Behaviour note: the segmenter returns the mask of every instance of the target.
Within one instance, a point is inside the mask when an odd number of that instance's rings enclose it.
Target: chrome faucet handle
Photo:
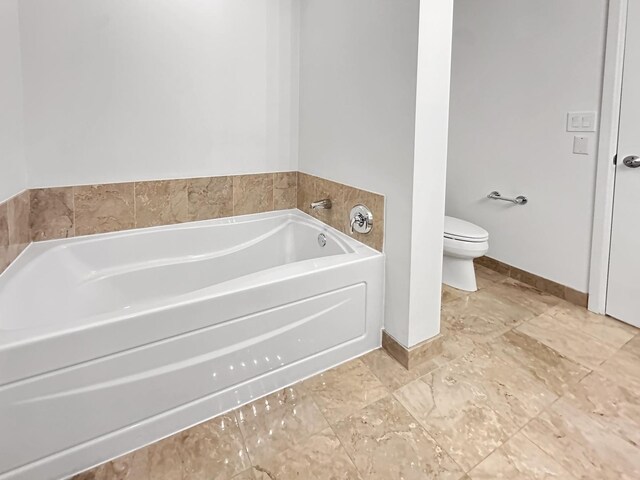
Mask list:
[[[362,213],[358,213],[352,217],[350,223],[350,233],[353,234],[354,232],[354,227],[357,223],[359,227],[363,227],[366,221],[365,217]]]
[[[361,204],[358,204],[351,209],[350,216],[350,230],[351,234],[357,232],[363,234],[367,234],[373,229],[373,214],[367,207]]]

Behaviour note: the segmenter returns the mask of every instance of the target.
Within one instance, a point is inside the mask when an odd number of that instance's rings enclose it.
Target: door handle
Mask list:
[[[636,156],[627,156],[623,161],[624,165],[630,168],[639,168],[640,166],[640,157]]]

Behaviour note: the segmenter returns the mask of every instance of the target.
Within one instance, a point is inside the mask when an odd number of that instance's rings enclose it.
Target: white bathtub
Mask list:
[[[381,341],[384,255],[295,210],[32,244],[0,277],[0,479],[51,479],[68,476],[176,432],[377,347]],[[320,247],[318,235],[326,235],[326,246]]]

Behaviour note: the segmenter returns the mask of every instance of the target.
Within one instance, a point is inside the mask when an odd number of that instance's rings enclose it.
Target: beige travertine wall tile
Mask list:
[[[0,204],[0,274],[8,267],[26,247],[30,243],[29,218],[29,191],[25,191]]]
[[[379,251],[383,251],[384,231],[384,196],[352,187],[345,186],[345,203],[347,215],[343,227],[343,231],[363,243]],[[373,213],[374,223],[372,231],[368,234],[350,233],[349,223],[350,221],[348,216],[351,208],[358,204],[362,204],[368,207]]]
[[[297,179],[298,177],[297,200],[297,208],[302,211],[310,215],[311,215],[310,203],[316,200],[316,177],[306,174],[302,172],[298,172]]]
[[[9,239],[9,230],[7,214],[7,203],[1,203],[0,206],[0,273],[5,270],[7,266],[11,263],[12,259],[10,258],[9,247],[10,244]]]
[[[274,206],[274,210],[293,209],[297,207],[297,172],[279,172],[273,174],[273,184]]]
[[[241,215],[265,212],[273,210],[274,203],[273,188],[273,174],[253,174],[251,175],[242,175],[233,177],[233,205],[234,215]]]
[[[326,199],[332,200],[332,209],[319,209],[311,211],[311,215],[338,230],[344,232],[344,225],[348,218],[348,213],[345,202],[346,188],[348,188],[343,185],[326,179],[315,177],[315,201]]]
[[[160,181],[137,182],[135,185],[135,205],[136,227],[147,227],[180,223],[188,221],[187,192],[187,180],[164,180]]]
[[[15,196],[7,202],[7,215],[9,227],[9,242],[11,247],[15,248],[16,256],[30,243],[29,220],[30,198],[29,191],[27,190]]]
[[[298,171],[298,177],[297,208],[305,212],[379,251],[383,251],[384,229],[384,196],[353,187],[303,173]],[[358,204],[363,204],[370,208],[374,216],[374,228],[369,234],[350,233],[349,216],[351,208]],[[312,211],[308,204],[314,201],[320,200],[328,198],[332,201],[332,209]]]
[[[229,176],[195,178],[187,180],[188,200],[188,215],[190,221],[195,221],[219,218],[233,216],[233,178]]]
[[[36,241],[71,237],[75,236],[74,221],[73,187],[54,187],[56,188],[36,189],[30,191],[30,224],[31,240]]]
[[[74,196],[76,227],[76,235],[85,235],[118,231],[135,228],[134,195],[134,183],[120,183],[118,184],[105,184],[74,187]]]
[[[20,218],[26,202],[29,209],[28,227],[21,228],[19,221],[15,232],[19,241],[11,244],[12,255],[17,256],[28,243],[22,241],[23,232],[29,231],[29,240],[43,240],[171,224],[284,209],[297,208],[350,235],[348,217],[351,207],[360,202],[370,207],[374,213],[375,223],[373,232],[367,235],[353,234],[355,238],[382,252],[384,233],[384,197],[373,193],[300,172],[279,172],[262,174],[154,181],[69,187],[44,188],[28,191],[14,200],[16,218]],[[325,198],[332,199],[333,209],[311,211],[310,203]]]

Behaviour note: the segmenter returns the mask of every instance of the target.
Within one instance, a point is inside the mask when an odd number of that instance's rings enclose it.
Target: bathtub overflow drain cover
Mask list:
[[[325,246],[327,242],[325,234],[321,233],[318,236],[318,243],[320,247],[325,247]]]

